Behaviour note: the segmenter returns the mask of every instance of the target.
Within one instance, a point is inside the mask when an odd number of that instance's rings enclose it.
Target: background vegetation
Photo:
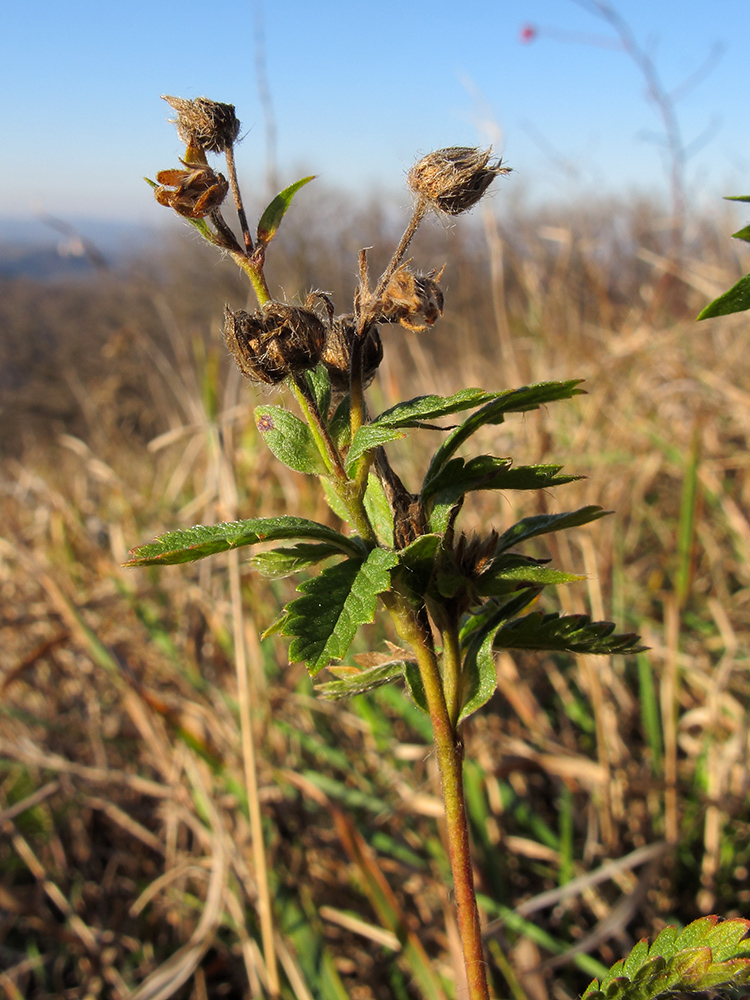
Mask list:
[[[264,976],[238,717],[235,656],[247,654],[277,945],[286,996],[323,998],[452,997],[459,993],[461,960],[452,920],[434,764],[428,754],[428,720],[391,686],[339,706],[316,699],[302,665],[287,666],[284,644],[257,639],[291,591],[284,580],[271,586],[240,563],[244,630],[233,630],[240,597],[221,558],[152,572],[120,569],[130,546],[178,525],[289,512],[329,522],[332,516],[304,478],[279,465],[260,443],[251,418],[257,399],[226,357],[219,330],[223,304],[246,307],[241,276],[182,232],[163,240],[129,270],[56,285],[9,278],[0,289],[0,505],[0,827],[0,987],[10,997],[126,997],[150,976],[139,997],[243,997],[262,989]],[[695,324],[696,313],[744,272],[728,217],[688,223],[681,259],[669,255],[670,233],[654,204],[607,202],[566,210],[487,214],[457,228],[426,225],[412,248],[417,267],[448,261],[446,315],[429,334],[386,329],[386,358],[370,395],[373,411],[422,392],[450,393],[470,384],[498,390],[540,380],[584,377],[589,394],[486,430],[489,450],[527,464],[556,460],[588,478],[540,498],[548,511],[599,503],[616,513],[553,542],[567,548],[558,561],[588,578],[560,595],[570,606],[642,634],[651,651],[629,659],[502,655],[497,662],[500,694],[467,723],[467,791],[496,993],[535,1000],[576,995],[641,936],[709,912],[746,916],[750,907],[750,813],[747,784],[750,603],[750,366],[743,315]],[[396,228],[387,209],[344,210],[332,192],[301,192],[267,271],[271,283],[291,297],[315,287],[333,291],[340,308],[352,294],[358,248],[391,246]],[[524,493],[497,509],[475,493],[470,513],[478,526],[541,512]],[[422,464],[416,437],[392,453],[407,487]],[[369,650],[393,637],[372,627]]]

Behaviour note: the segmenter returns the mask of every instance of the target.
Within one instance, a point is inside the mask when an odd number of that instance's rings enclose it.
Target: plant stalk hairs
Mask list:
[[[240,127],[231,104],[168,97],[185,150],[180,168],[161,171],[152,183],[157,201],[186,218],[207,241],[231,257],[248,277],[258,301],[254,312],[225,310],[224,339],[240,370],[251,382],[290,387],[301,415],[279,405],[259,405],[254,412],[257,428],[276,458],[297,472],[317,476],[343,529],[289,514],[172,531],[133,551],[129,566],[183,563],[242,546],[275,542],[277,547],[252,557],[253,568],[275,579],[323,566],[299,585],[298,594],[266,631],[290,637],[289,662],[304,661],[313,679],[326,667],[336,678],[315,686],[320,697],[344,699],[388,683],[402,683],[417,706],[429,714],[441,780],[456,905],[470,1000],[487,1000],[490,994],[473,878],[462,774],[462,723],[492,697],[496,687],[494,656],[498,650],[551,650],[595,654],[632,653],[642,649],[635,634],[616,634],[612,623],[530,609],[544,588],[582,579],[523,553],[524,543],[541,535],[586,524],[607,513],[596,505],[562,513],[528,516],[505,528],[471,536],[461,531],[460,516],[466,495],[474,491],[541,490],[573,481],[558,465],[523,466],[490,454],[467,455],[465,447],[478,429],[582,392],[578,380],[552,381],[499,391],[468,387],[450,396],[427,395],[403,401],[376,415],[369,413],[365,394],[388,347],[388,328],[397,323],[416,336],[433,327],[444,311],[441,271],[416,272],[405,256],[415,233],[428,212],[455,217],[476,206],[494,180],[510,172],[486,150],[456,147],[433,151],[414,165],[407,178],[415,202],[412,215],[386,269],[376,279],[370,275],[366,250],[360,252],[358,287],[349,310],[338,315],[330,295],[315,290],[299,305],[273,299],[264,274],[265,257],[296,192],[313,178],[305,176],[272,199],[251,233],[236,176],[233,151]],[[447,417],[451,419],[415,493],[410,491],[390,466],[386,445]],[[389,616],[404,647],[370,655],[365,668],[340,665],[361,625],[371,622],[380,606]],[[238,239],[222,213],[231,190],[241,231]],[[640,955],[627,974],[648,966],[656,975],[656,953]],[[228,178],[208,164],[207,153],[224,154]],[[688,978],[675,975],[669,981],[684,990],[692,987]]]

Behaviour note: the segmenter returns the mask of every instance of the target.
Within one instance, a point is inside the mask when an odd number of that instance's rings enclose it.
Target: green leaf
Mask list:
[[[295,182],[278,194],[269,204],[264,211],[258,224],[257,233],[257,241],[263,245],[268,245],[275,235],[283,217],[289,207],[294,196],[299,189],[314,179],[314,175],[310,175]]]
[[[350,667],[351,673],[334,681],[322,683],[315,686],[315,692],[325,699],[336,700],[346,698],[365,693],[381,686],[403,678],[405,665],[403,660],[395,660],[362,670]]]
[[[381,544],[388,547],[393,548],[393,515],[382,485],[375,473],[370,473],[364,499],[365,508]]]
[[[585,524],[612,513],[594,505],[590,505],[574,511],[551,515],[546,514],[530,516],[519,521],[500,536],[496,550],[498,554],[536,536]]]
[[[351,473],[359,459],[366,452],[395,440],[406,437],[405,433],[395,428],[370,423],[363,426],[356,432],[346,459],[347,472]]]
[[[390,571],[398,562],[396,553],[377,548],[370,552],[366,560],[349,559],[323,571],[316,577],[301,584],[297,590],[304,595],[287,605],[283,633],[293,637],[289,650],[290,662],[306,661],[308,671],[313,676],[333,659],[341,659],[346,653],[359,627],[373,620],[379,594],[390,587]]]
[[[425,477],[422,489],[429,489],[433,479],[437,476],[460,446],[482,426],[502,423],[507,412],[523,412],[535,409],[543,404],[560,399],[566,399],[583,392],[578,386],[582,380],[577,379],[561,382],[543,382],[500,393],[456,428],[436,451]]]
[[[746,935],[750,922],[737,918],[720,922],[718,917],[710,916],[696,920],[679,933],[674,927],[665,928],[649,948],[645,940],[639,941],[628,957],[615,963],[600,982],[595,979],[583,993],[583,1000],[652,1000],[668,994],[701,992],[718,989],[731,993],[750,980],[750,960]]]
[[[544,588],[532,585],[514,593],[512,597],[502,603],[496,599],[490,599],[477,611],[471,613],[462,624],[459,635],[462,647],[466,648],[473,641],[481,641],[488,635],[495,632],[500,625],[518,615],[535,600]]]
[[[334,555],[341,555],[340,548],[329,543],[318,544],[304,543],[299,543],[292,547],[278,548],[267,552],[259,553],[249,559],[251,567],[266,577],[273,579],[281,579],[289,576]]]
[[[272,452],[283,464],[296,471],[307,474],[323,475],[327,472],[326,466],[308,426],[296,416],[279,406],[258,406],[254,412],[256,426]]]
[[[716,317],[750,309],[750,274],[742,278],[729,290],[714,300],[699,313],[697,320]]]
[[[334,444],[341,453],[350,447],[351,436],[350,407],[350,396],[347,394],[341,401],[337,407],[331,419],[329,426],[329,432]]]
[[[429,715],[429,709],[425,692],[420,672],[416,662],[412,662],[406,661],[404,675],[407,687],[416,706]]]
[[[747,242],[750,242],[750,225],[744,227],[740,230],[733,234],[732,233],[733,238],[740,239]]]
[[[306,379],[315,399],[319,413],[322,415],[325,420],[328,415],[331,403],[331,385],[329,376],[327,371],[323,365],[319,364],[313,369],[306,372]]]
[[[422,495],[426,498],[433,497],[429,517],[432,530],[445,532],[456,503],[469,491],[510,489],[517,490],[545,489],[575,481],[584,477],[572,475],[558,475],[561,465],[546,465],[513,467],[511,459],[482,455],[467,461],[460,457],[450,460],[430,482]]]
[[[746,196],[724,196],[724,200],[729,200],[743,202],[750,202],[750,195]]]
[[[476,580],[476,592],[482,597],[501,596],[513,589],[518,589],[518,585],[558,586],[586,579],[585,575],[575,574],[562,571],[536,564],[536,561],[523,559],[522,564],[510,565],[499,562],[496,568],[494,564]]]
[[[432,576],[437,550],[442,540],[439,534],[426,534],[418,537],[398,553],[400,565],[406,572],[400,576],[416,601],[422,602]]]
[[[459,718],[460,723],[488,702],[494,693],[497,685],[493,647],[494,634],[490,632],[481,642],[477,639],[470,644],[464,659],[464,666],[466,686],[464,703]]]
[[[185,563],[234,548],[275,540],[299,538],[330,543],[346,555],[362,556],[361,543],[355,538],[348,538],[334,529],[311,520],[289,516],[270,518],[255,518],[246,520],[222,523],[212,526],[199,526],[167,532],[154,541],[131,550],[131,558],[124,566],[138,566]]]
[[[556,613],[544,614],[540,612],[533,612],[501,627],[495,638],[495,649],[514,649],[555,650],[593,654],[637,653],[646,648],[638,643],[639,637],[635,633],[613,634],[615,626],[612,622],[602,621],[592,622],[587,615],[560,615]]]
[[[400,403],[378,415],[371,423],[376,425],[394,427],[419,427],[426,421],[480,406],[498,397],[499,393],[490,393],[478,388],[467,388],[447,397],[436,395],[428,395],[417,397]]]

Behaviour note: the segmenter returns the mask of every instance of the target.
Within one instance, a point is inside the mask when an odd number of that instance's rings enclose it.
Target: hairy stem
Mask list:
[[[271,300],[271,295],[269,290],[261,267],[255,266],[253,262],[246,257],[244,253],[230,251],[230,254],[235,262],[248,276],[257,298],[259,305],[263,305]]]
[[[446,825],[458,920],[468,985],[468,1000],[489,1000],[489,990],[470,853],[469,833],[463,786],[463,747],[456,727],[452,724],[446,703],[441,675],[426,615],[417,612],[398,594],[392,592],[383,596],[400,636],[410,643],[415,653],[427,701],[432,724],[434,745],[439,768],[446,818]]]
[[[245,211],[237,178],[233,147],[230,145],[226,148],[225,153],[230,183],[239,220],[243,235],[246,251],[249,256],[253,251],[253,243],[249,228]]]
[[[415,206],[412,216],[388,266],[381,276],[374,293],[374,298],[377,299],[384,291],[390,279],[402,260],[427,211],[427,203],[424,199],[420,199]]]

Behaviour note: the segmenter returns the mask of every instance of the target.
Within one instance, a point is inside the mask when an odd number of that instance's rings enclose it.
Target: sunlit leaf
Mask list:
[[[403,660],[395,660],[362,670],[350,667],[350,672],[336,680],[317,684],[314,691],[323,698],[334,700],[346,698],[365,693],[376,688],[403,678],[405,665]]]
[[[342,658],[346,653],[359,627],[374,620],[378,595],[390,587],[390,571],[398,562],[396,553],[377,548],[370,552],[366,560],[350,559],[323,570],[319,575],[302,583],[297,590],[303,595],[287,605],[283,633],[293,637],[289,650],[290,662],[304,661],[312,677],[332,660]]]
[[[726,292],[714,300],[701,311],[697,317],[698,320],[712,318],[750,309],[750,274],[742,278]]]
[[[502,423],[506,413],[529,411],[551,401],[569,398],[585,391],[578,388],[582,380],[575,379],[562,382],[543,382],[508,391],[501,393],[464,421],[459,427],[455,429],[436,451],[423,481],[423,489],[430,489],[432,481],[441,471],[462,444],[482,426]]]
[[[314,179],[314,174],[294,182],[277,195],[273,199],[265,209],[258,224],[257,233],[258,242],[263,245],[267,245],[274,237],[285,214],[289,207],[294,196],[299,189]]]
[[[136,566],[185,563],[234,548],[269,541],[298,538],[330,543],[346,555],[361,555],[362,550],[357,539],[349,538],[332,528],[307,519],[290,516],[282,516],[270,518],[255,518],[206,526],[201,525],[168,532],[160,536],[154,541],[131,550],[131,559],[123,565]]]
[[[265,405],[256,407],[254,414],[256,426],[272,452],[281,462],[290,468],[301,473],[321,475],[327,472],[326,466],[308,426],[300,419],[282,407]]]
[[[614,634],[615,624],[607,621],[591,621],[587,615],[567,615],[561,616],[556,613],[544,614],[540,612],[533,612],[523,617],[509,622],[499,629],[495,638],[495,649],[516,649],[553,650],[595,654],[637,653],[646,648],[639,643],[639,636],[633,633],[623,634]]]

